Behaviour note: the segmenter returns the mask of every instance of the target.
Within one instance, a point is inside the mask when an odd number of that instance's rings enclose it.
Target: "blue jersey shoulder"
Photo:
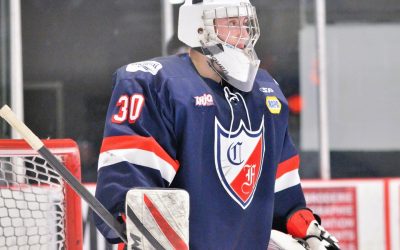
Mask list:
[[[169,78],[178,77],[189,77],[195,72],[191,66],[191,63],[186,60],[184,60],[183,56],[175,55],[173,56],[161,57],[155,58],[145,61],[137,62],[126,65],[119,68],[114,75],[114,83],[117,83],[118,81],[123,79],[144,80],[148,82],[153,82],[155,79],[158,82],[162,82]]]
[[[277,96],[282,103],[283,105],[287,106],[287,101],[280,87],[278,82],[273,78],[267,70],[263,69],[259,69],[257,73],[253,91],[259,91],[264,93],[268,95],[273,95]]]

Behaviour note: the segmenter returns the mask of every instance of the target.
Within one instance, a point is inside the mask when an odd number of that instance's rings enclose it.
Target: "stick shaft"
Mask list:
[[[158,250],[165,250],[165,249],[153,236],[147,229],[140,220],[137,216],[129,206],[127,206],[127,217],[133,222],[140,232],[144,235],[151,245],[157,249]]]
[[[127,243],[125,232],[125,227],[115,219],[107,209],[86,189],[68,170],[64,165],[60,163],[58,159],[44,146],[38,150],[38,151],[43,158],[54,168],[71,187],[79,194],[82,199],[84,199],[96,214],[104,220],[109,227],[113,229],[122,240]]]
[[[4,105],[0,110],[0,116],[2,117],[9,123],[11,127],[18,131],[18,132],[23,138],[33,149],[37,151],[39,149],[44,146],[43,142],[21,121],[20,121],[11,109],[6,105]]]
[[[84,199],[96,214],[103,219],[104,222],[117,233],[117,234],[127,245],[127,239],[125,233],[125,227],[115,219],[107,209],[86,189],[50,151],[46,148],[41,140],[21,121],[17,117],[7,105],[4,105],[0,110],[0,116],[4,118],[10,125],[20,133],[24,140],[45,159],[61,176],[79,195],[83,199]]]

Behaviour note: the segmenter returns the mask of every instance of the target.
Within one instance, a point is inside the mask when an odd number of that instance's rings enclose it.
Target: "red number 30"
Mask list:
[[[118,113],[112,116],[112,122],[115,123],[122,123],[126,121],[128,119],[129,123],[133,123],[137,120],[140,115],[144,102],[144,97],[140,94],[133,94],[133,95],[129,97],[126,95],[121,95],[116,104],[116,106],[120,108],[119,109]]]

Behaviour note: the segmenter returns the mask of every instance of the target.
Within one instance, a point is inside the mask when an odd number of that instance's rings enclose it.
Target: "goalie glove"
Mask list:
[[[291,236],[291,235],[275,230],[271,230],[270,240],[268,245],[267,250],[307,250],[309,249],[308,245],[304,240],[300,239],[296,239]]]
[[[294,237],[305,239],[309,246],[311,250],[340,250],[339,244],[337,239],[326,231],[320,224],[320,220],[319,216],[313,214],[312,211],[306,208],[305,208],[294,211],[288,218],[286,224],[287,229],[289,234],[290,234]]]

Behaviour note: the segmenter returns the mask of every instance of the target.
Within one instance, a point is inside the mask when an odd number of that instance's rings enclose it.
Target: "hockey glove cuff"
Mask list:
[[[338,240],[333,236],[328,233],[320,224],[320,220],[319,216],[313,214],[311,210],[307,208],[302,208],[294,212],[288,217],[286,225],[288,233],[295,237],[305,239],[310,246],[310,250],[339,250]]]

